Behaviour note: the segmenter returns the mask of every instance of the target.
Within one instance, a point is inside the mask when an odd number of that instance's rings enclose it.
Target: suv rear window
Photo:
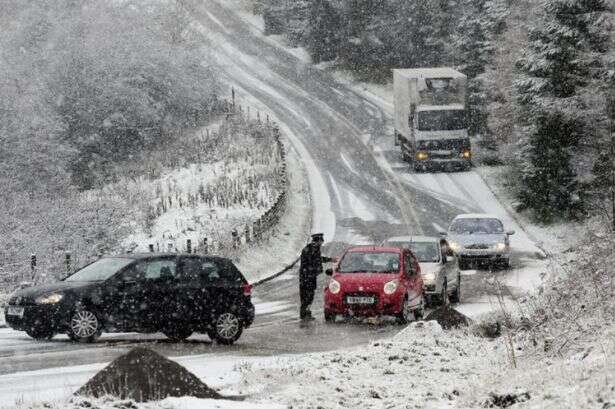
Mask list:
[[[228,283],[245,283],[246,281],[243,276],[230,260],[204,257],[188,257],[183,259],[182,264],[182,278],[189,281],[223,282]]]

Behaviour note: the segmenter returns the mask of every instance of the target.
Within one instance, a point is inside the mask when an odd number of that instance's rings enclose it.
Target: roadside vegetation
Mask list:
[[[255,11],[263,13],[266,34],[286,34],[290,43],[305,47],[315,63],[331,61],[334,67],[352,71],[358,79],[368,82],[391,82],[391,68],[451,66],[468,75],[468,93],[469,129],[478,148],[475,160],[487,164],[504,164],[511,167],[519,211],[527,211],[535,220],[546,223],[562,220],[579,220],[599,215],[615,227],[612,205],[604,205],[615,201],[615,180],[614,139],[608,134],[615,115],[612,108],[609,121],[608,101],[615,99],[615,48],[613,44],[614,0],[571,1],[565,0],[444,0],[434,1],[322,0],[289,2],[276,0],[253,0]]]
[[[233,120],[208,132],[204,129],[234,109],[223,97],[215,63],[210,56],[208,39],[190,26],[189,16],[179,1],[126,1],[98,2],[37,0],[29,2],[0,0],[0,118],[0,232],[3,244],[0,249],[0,281],[31,280],[30,255],[37,254],[36,273],[49,272],[58,275],[66,271],[65,254],[71,252],[71,269],[98,255],[128,249],[127,237],[142,234],[149,236],[157,218],[174,205],[193,208],[199,199],[212,197],[210,205],[224,208],[245,205],[253,212],[266,206],[278,192],[275,174],[279,161],[272,157],[275,146],[262,132],[262,125],[246,118]],[[220,175],[185,192],[156,180],[175,171],[203,165],[201,174],[218,165],[222,167],[241,162],[246,166],[234,170],[241,173],[236,181]],[[151,181],[151,191],[144,192],[129,188],[145,180]],[[268,162],[251,173],[247,168],[259,162]],[[248,145],[258,154],[246,158]],[[189,229],[173,225],[173,231]]]

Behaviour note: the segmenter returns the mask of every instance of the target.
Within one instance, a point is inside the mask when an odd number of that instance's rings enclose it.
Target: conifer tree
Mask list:
[[[592,170],[593,176],[590,187],[594,201],[597,205],[598,211],[607,215],[609,219],[613,231],[615,231],[615,76],[613,76],[608,83],[610,91],[607,97],[607,135],[598,145],[599,151]]]
[[[461,4],[463,13],[457,25],[454,39],[456,62],[459,68],[468,78],[467,106],[468,114],[468,128],[471,135],[482,135],[481,142],[490,141],[487,137],[488,131],[487,127],[488,117],[487,107],[488,95],[481,75],[485,72],[487,66],[492,60],[494,54],[496,38],[503,30],[507,13],[507,6],[500,0],[462,0]],[[488,147],[492,148],[493,143],[487,143]]]
[[[327,0],[313,0],[310,5],[309,12],[307,48],[315,63],[332,60],[336,58],[340,39],[338,33],[340,29],[340,19],[335,9],[331,6]]]
[[[519,198],[523,207],[532,208],[538,218],[549,221],[556,217],[577,218],[581,213],[584,196],[571,162],[572,153],[585,129],[582,113],[584,105],[577,92],[591,80],[594,53],[604,52],[605,35],[594,26],[601,23],[600,14],[606,11],[605,0],[547,0],[538,27],[530,32],[528,48],[517,66],[519,75],[515,84],[527,136],[520,141],[521,153],[517,166]]]

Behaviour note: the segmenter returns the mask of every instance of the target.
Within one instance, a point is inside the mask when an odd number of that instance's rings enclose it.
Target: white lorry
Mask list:
[[[425,171],[436,168],[447,170],[454,168],[467,169],[471,167],[471,147],[466,124],[465,98],[466,88],[466,76],[451,68],[424,68],[420,69],[394,69],[395,145],[400,145],[403,159],[408,162],[415,171]]]

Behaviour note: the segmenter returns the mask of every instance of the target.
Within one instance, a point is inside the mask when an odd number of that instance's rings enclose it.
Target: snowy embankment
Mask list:
[[[282,157],[272,131],[275,125],[250,120],[248,114],[245,119],[235,120],[194,133],[198,147],[204,144],[203,157],[215,159],[167,170],[154,179],[142,177],[137,180],[120,182],[105,188],[103,193],[111,195],[116,194],[128,202],[139,216],[130,221],[134,232],[124,240],[124,246],[133,251],[148,252],[151,244],[155,251],[187,251],[187,240],[191,241],[192,251],[204,254],[207,239],[207,253],[232,257],[249,280],[253,282],[276,273],[295,261],[309,234],[311,219],[310,194],[301,162],[295,150],[286,146],[287,155]],[[283,191],[287,195],[279,222],[272,224],[268,223],[263,234],[255,239],[254,223],[275,204]],[[238,248],[233,247],[232,230],[238,231],[240,243]]]
[[[257,358],[194,356],[174,359],[224,395],[244,395],[244,401],[202,400],[185,397],[141,404],[100,400],[71,400],[70,394],[104,366],[92,365],[70,368],[51,377],[48,370],[0,376],[2,407],[35,408],[72,408],[87,407],[104,409],[121,407],[160,408],[323,408],[443,408],[447,407],[468,408],[516,406],[526,408],[608,407],[615,402],[614,382],[615,364],[611,357],[615,350],[613,342],[603,342],[602,348],[567,357],[544,359],[529,355],[524,357],[524,348],[518,344],[515,359],[511,358],[506,337],[487,339],[479,337],[473,329],[444,331],[434,321],[411,324],[392,339],[374,342],[362,347],[320,354],[287,355],[276,358]],[[46,401],[32,404],[32,396],[20,395],[19,391],[37,382],[38,396]]]
[[[256,282],[280,271],[295,261],[308,240],[312,221],[312,210],[310,190],[305,172],[297,153],[293,148],[287,147],[287,174],[289,182],[287,193],[288,200],[285,211],[277,225],[270,236],[262,242],[256,243],[243,248],[237,262],[239,268],[250,282]]]

